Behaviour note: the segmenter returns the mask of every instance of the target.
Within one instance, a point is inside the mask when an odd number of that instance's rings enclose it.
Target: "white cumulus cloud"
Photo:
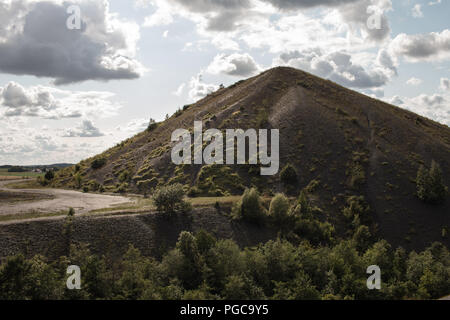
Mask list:
[[[207,68],[207,72],[218,75],[219,74],[223,74],[233,76],[244,77],[248,77],[254,75],[260,71],[261,69],[255,61],[252,56],[246,53],[242,54],[238,53],[232,54],[218,54]]]

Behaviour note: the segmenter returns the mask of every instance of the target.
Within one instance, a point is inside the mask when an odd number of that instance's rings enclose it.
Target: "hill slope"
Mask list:
[[[378,224],[379,235],[392,243],[411,248],[421,248],[433,241],[442,241],[449,245],[449,238],[442,238],[442,229],[450,224],[450,200],[438,206],[423,204],[415,195],[416,187],[414,182],[418,168],[422,164],[429,166],[433,158],[442,167],[445,184],[450,185],[450,128],[410,112],[371,98],[299,70],[288,68],[274,68],[254,77],[218,91],[178,112],[152,130],[143,132],[96,157],[83,161],[76,166],[61,170],[52,185],[56,187],[85,187],[94,191],[101,185],[106,191],[151,193],[151,188],[177,182],[184,184],[191,195],[241,194],[245,187],[256,186],[263,193],[286,191],[278,176],[262,177],[254,166],[218,166],[192,165],[176,166],[171,162],[170,153],[173,145],[170,141],[172,132],[179,128],[192,129],[195,121],[203,121],[203,128],[243,128],[274,128],[280,130],[280,169],[290,162],[298,171],[298,183],[289,193],[296,195],[313,180],[317,186],[310,196],[323,210],[327,217],[345,230],[340,218],[347,197],[351,195],[363,195],[370,206],[374,221]],[[91,164],[96,160],[99,168],[93,169]]]

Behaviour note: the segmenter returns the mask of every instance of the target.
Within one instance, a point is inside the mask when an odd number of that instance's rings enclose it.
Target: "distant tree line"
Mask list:
[[[11,173],[17,173],[26,172],[30,170],[24,167],[16,166],[12,166],[14,167],[10,167],[7,171]]]

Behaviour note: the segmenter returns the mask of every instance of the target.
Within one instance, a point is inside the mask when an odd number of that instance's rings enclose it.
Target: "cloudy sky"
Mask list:
[[[281,65],[296,67],[415,112],[450,126],[450,1],[380,0],[75,0],[0,0],[0,164],[47,164],[59,162],[75,162],[98,153],[145,128],[150,117],[160,120],[181,106],[198,100],[222,84],[227,85],[256,74],[268,68]]]

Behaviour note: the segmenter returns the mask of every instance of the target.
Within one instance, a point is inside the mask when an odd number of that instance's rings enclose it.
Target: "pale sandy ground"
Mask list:
[[[0,215],[6,215],[32,212],[53,213],[67,210],[71,207],[75,209],[76,214],[83,214],[93,210],[101,209],[126,203],[132,202],[133,200],[127,197],[85,193],[70,190],[54,189],[35,189],[31,190],[27,189],[8,189],[4,186],[15,181],[0,181],[0,190],[9,190],[18,193],[25,193],[42,194],[54,198],[50,200],[27,201],[14,203],[10,204],[6,203],[0,203]],[[16,180],[19,182],[24,180]]]

